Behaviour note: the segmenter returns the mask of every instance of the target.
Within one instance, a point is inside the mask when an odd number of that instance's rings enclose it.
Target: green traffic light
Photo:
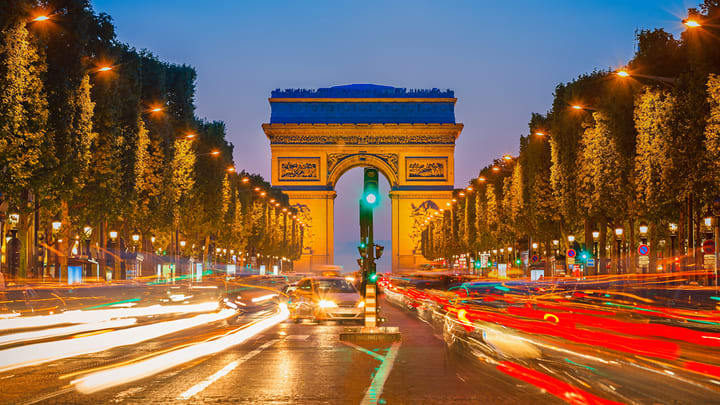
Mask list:
[[[377,275],[376,273],[372,273],[374,274],[370,275],[370,280],[372,281],[376,281],[377,279]]]
[[[372,193],[368,193],[365,197],[366,202],[369,204],[374,204],[377,200],[377,199],[376,195]]]
[[[366,244],[363,242],[361,242],[359,246],[360,248],[364,249],[366,248]]]

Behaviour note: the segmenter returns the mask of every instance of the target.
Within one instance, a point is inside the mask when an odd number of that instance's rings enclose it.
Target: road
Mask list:
[[[101,403],[274,403],[334,404],[384,403],[397,404],[434,403],[486,403],[507,404],[536,402],[553,403],[557,401],[535,389],[518,388],[515,382],[504,379],[492,368],[483,371],[463,358],[449,353],[441,339],[433,333],[432,328],[414,317],[389,305],[382,305],[389,324],[399,326],[403,332],[402,342],[394,344],[356,346],[340,342],[338,337],[343,325],[282,322],[252,337],[245,342],[213,355],[203,356],[139,380],[106,388],[90,394],[81,393],[72,381],[109,366],[116,370],[119,364],[130,361],[137,362],[143,356],[154,355],[228,333],[251,322],[272,316],[273,310],[268,310],[246,316],[213,322],[139,343],[0,372],[0,383],[3,387],[0,402],[9,404],[60,403],[94,404]],[[181,319],[190,315],[170,317],[162,321]],[[66,336],[67,345],[74,344]]]
[[[530,338],[537,346],[554,339],[556,343],[543,348],[542,355],[522,353],[527,346],[518,344],[518,334],[508,329],[501,341],[493,340],[490,330],[478,318],[467,336],[462,335],[463,322],[453,321],[453,337],[467,339],[480,331],[495,353],[489,357],[480,350],[488,346],[477,341],[468,345],[448,344],[447,326],[432,320],[421,308],[388,302],[389,295],[379,301],[388,326],[398,326],[402,333],[401,342],[377,344],[352,344],[338,340],[344,325],[290,321],[285,306],[272,302],[240,315],[233,310],[218,308],[217,301],[195,291],[193,300],[138,307],[119,299],[114,306],[83,313],[83,321],[69,324],[63,314],[38,316],[44,326],[29,327],[21,322],[35,322],[33,316],[0,319],[0,403],[15,404],[56,403],[90,404],[107,403],[145,404],[152,403],[309,404],[590,404],[643,403],[704,404],[720,403],[716,391],[707,389],[709,378],[690,380],[674,373],[656,372],[641,363],[608,361],[591,357],[592,350],[551,337],[555,329]],[[243,290],[243,294],[267,295],[267,289]],[[712,375],[714,369],[705,368],[703,374]],[[711,356],[713,351],[698,356]]]

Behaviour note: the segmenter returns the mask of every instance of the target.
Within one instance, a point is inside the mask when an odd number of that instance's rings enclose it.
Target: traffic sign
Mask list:
[[[566,254],[568,258],[574,258],[576,255],[577,254],[575,250],[573,249],[568,249],[566,253]]]
[[[594,267],[595,265],[595,259],[593,258],[588,258],[586,261],[587,266],[590,267]]]
[[[702,243],[702,247],[704,254],[714,254],[715,252],[715,245],[714,240],[706,240]]]
[[[531,257],[531,261],[534,263],[537,263],[539,260],[540,259],[538,255],[534,255]]]
[[[649,256],[645,255],[646,256],[639,256],[638,258],[638,262],[640,266],[647,267],[649,264],[650,260]]]
[[[566,264],[568,265],[572,265],[575,264],[575,258],[573,257],[568,257],[566,260]]]
[[[638,254],[642,256],[647,256],[649,253],[649,249],[648,245],[644,244],[640,244],[638,247]]]

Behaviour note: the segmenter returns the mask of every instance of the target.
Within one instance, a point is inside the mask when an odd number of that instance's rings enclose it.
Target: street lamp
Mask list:
[[[113,230],[109,232],[109,234],[110,238],[114,241],[117,237],[118,236],[118,232]]]
[[[90,241],[93,229],[89,224],[87,224],[83,227],[83,231],[85,243],[86,256],[87,256],[89,260],[91,258],[90,245]]]
[[[677,232],[678,226],[676,223],[669,223],[668,227],[669,227],[671,243],[672,271],[675,271],[675,240],[677,236]]]
[[[683,24],[687,27],[692,29],[693,28],[697,28],[702,27],[702,23],[701,25],[700,22],[694,19],[690,18],[683,20]]]
[[[617,244],[617,250],[618,254],[617,261],[617,273],[619,274],[621,273],[621,269],[622,243],[622,239],[623,233],[624,231],[622,227],[617,227],[616,229],[615,227],[615,232]]]
[[[60,219],[56,217],[52,222],[51,225],[54,232],[59,232],[62,226],[62,223]]]
[[[599,231],[596,230],[592,232],[593,242],[593,256],[597,259],[599,255],[598,246],[598,240],[600,235]]]

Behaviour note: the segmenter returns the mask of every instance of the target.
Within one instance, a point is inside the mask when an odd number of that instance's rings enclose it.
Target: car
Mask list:
[[[335,320],[340,321],[364,321],[364,300],[354,285],[343,277],[328,277],[316,276],[301,279],[289,293],[290,297],[289,306],[291,318],[297,321],[308,319],[315,321]]]

